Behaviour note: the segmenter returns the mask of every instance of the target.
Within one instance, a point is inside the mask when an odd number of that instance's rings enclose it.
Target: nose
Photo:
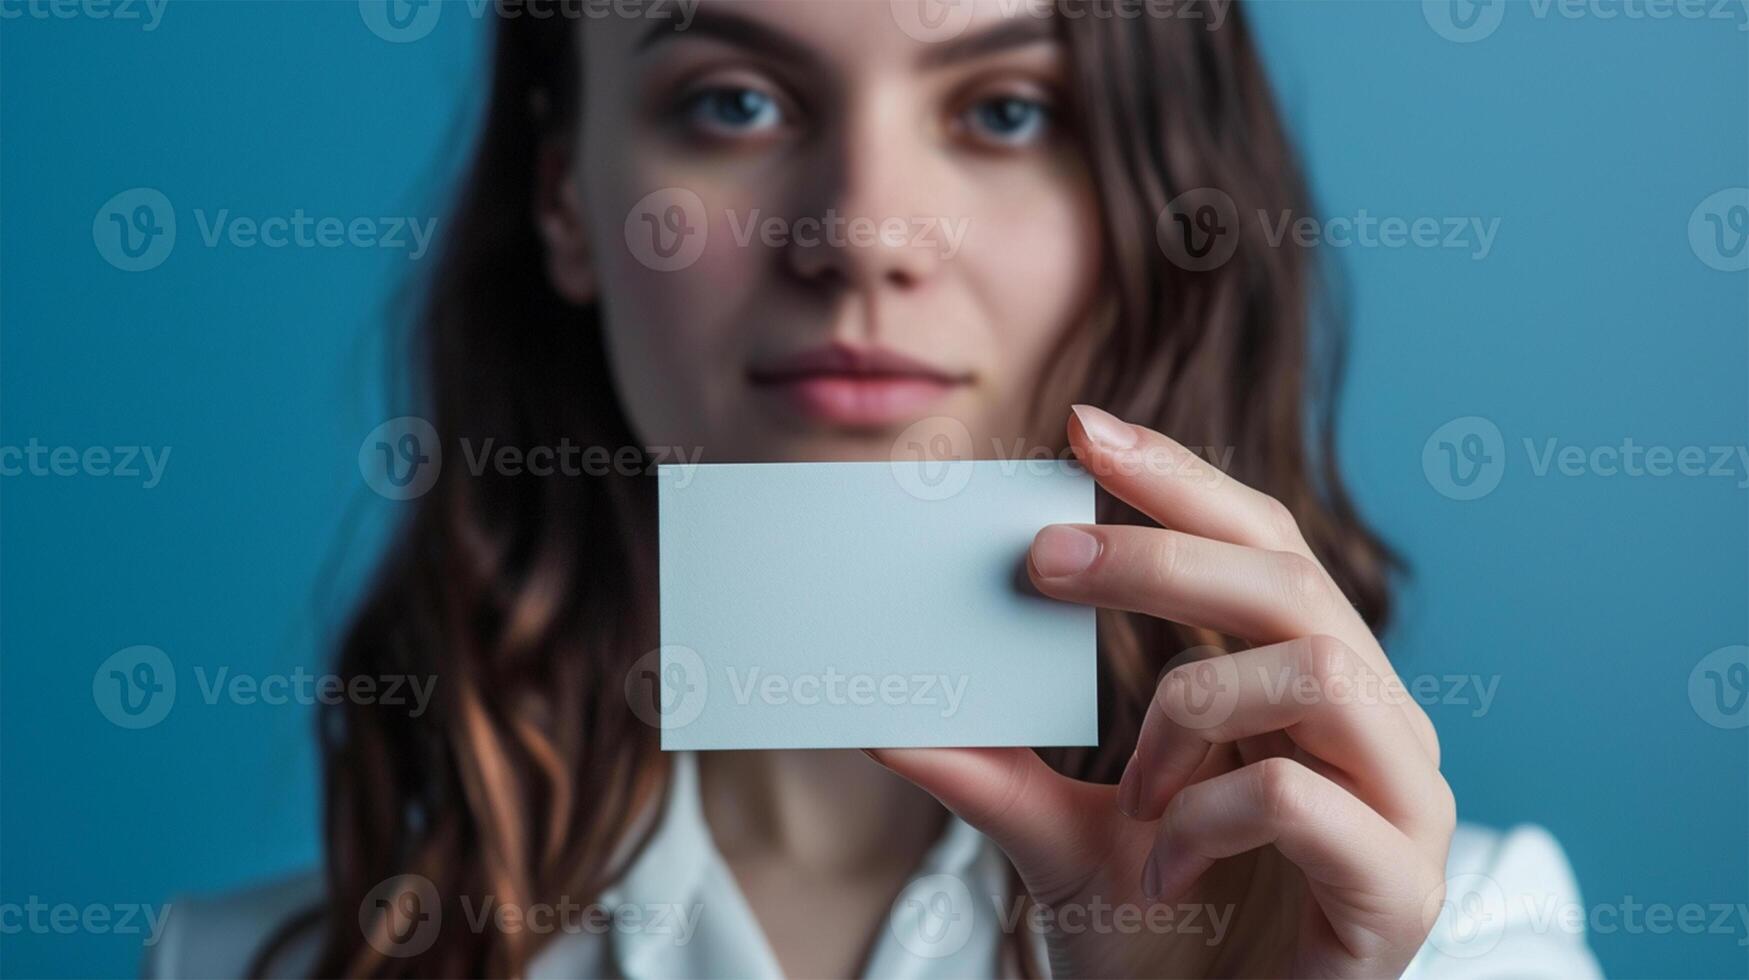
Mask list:
[[[931,230],[943,217],[931,213],[929,201],[938,192],[939,180],[931,174],[929,161],[936,152],[917,137],[904,137],[911,127],[898,119],[884,125],[864,111],[860,122],[852,121],[832,141],[822,166],[818,167],[800,219],[790,239],[786,261],[793,275],[819,287],[875,293],[885,291],[909,292],[923,288],[935,277],[943,261],[937,235]]]

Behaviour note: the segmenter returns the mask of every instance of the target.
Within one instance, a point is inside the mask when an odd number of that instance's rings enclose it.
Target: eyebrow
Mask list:
[[[640,53],[663,43],[694,37],[710,38],[762,54],[774,60],[813,66],[820,60],[808,46],[779,30],[752,19],[707,5],[698,10],[686,28],[667,20],[657,22],[639,40],[635,50]],[[937,68],[992,55],[1016,48],[1058,40],[1053,19],[1024,16],[1004,21],[1001,25],[941,44],[931,44],[919,60],[924,67]]]
[[[940,67],[988,56],[1016,48],[1059,40],[1053,19],[1030,16],[1022,16],[1006,20],[1002,24],[969,36],[930,46],[920,60],[925,67]]]
[[[762,54],[777,61],[814,65],[819,60],[807,46],[778,30],[750,18],[707,7],[697,10],[690,24],[683,28],[669,20],[659,20],[639,41],[635,49],[640,53],[665,42],[676,41],[691,37],[707,37]]]

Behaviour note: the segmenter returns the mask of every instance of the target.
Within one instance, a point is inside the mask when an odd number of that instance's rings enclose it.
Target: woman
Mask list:
[[[485,125],[424,310],[418,360],[429,416],[453,457],[456,445],[699,447],[707,462],[890,458],[896,435],[923,419],[953,419],[979,445],[1067,446],[1108,490],[1099,526],[1041,528],[1029,558],[1031,582],[1046,596],[1102,608],[1098,748],[665,754],[624,693],[631,665],[655,646],[653,482],[634,473],[542,477],[445,467],[390,554],[342,649],[342,674],[436,676],[436,701],[420,718],[379,705],[345,704],[324,717],[328,869],[322,877],[181,910],[154,967],[169,975],[754,975],[1359,976],[1594,973],[1582,936],[1526,922],[1516,899],[1575,900],[1564,858],[1546,834],[1458,829],[1432,726],[1411,698],[1327,694],[1387,690],[1394,675],[1376,637],[1387,616],[1389,554],[1352,508],[1334,466],[1329,404],[1338,344],[1315,329],[1312,254],[1269,244],[1241,215],[1305,214],[1305,193],[1241,10],[1226,6],[779,1],[664,8],[532,6],[501,14]],[[659,931],[650,919],[541,928],[531,910],[669,908],[682,927]],[[1196,704],[1211,675],[1237,698],[1223,722],[1203,725]],[[959,881],[975,907],[956,905],[906,886],[913,880]],[[1232,203],[1209,212],[1168,202],[1208,187]],[[1272,697],[1267,677],[1307,681],[1319,697]],[[941,234],[852,235],[894,218]],[[1494,883],[1465,889],[1453,926],[1451,876]],[[1184,446],[1217,447],[1219,474]],[[791,234],[744,234],[769,217]]]

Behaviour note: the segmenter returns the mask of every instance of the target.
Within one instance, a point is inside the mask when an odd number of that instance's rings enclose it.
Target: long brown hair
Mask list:
[[[399,534],[339,651],[342,676],[438,676],[432,707],[421,717],[351,702],[325,708],[319,726],[325,773],[326,903],[259,951],[259,971],[304,928],[321,933],[317,975],[508,975],[524,973],[538,943],[529,933],[445,929],[425,953],[404,959],[380,955],[360,921],[360,905],[383,880],[414,873],[432,880],[450,917],[458,896],[492,895],[506,905],[598,897],[638,852],[626,834],[663,794],[667,772],[654,730],[632,712],[623,683],[632,661],[658,644],[653,614],[653,492],[639,477],[504,476],[447,465]],[[1342,345],[1333,320],[1322,316],[1314,253],[1291,245],[1273,247],[1245,222],[1232,258],[1209,271],[1181,269],[1155,242],[1156,217],[1182,192],[1219,187],[1242,214],[1307,214],[1307,195],[1243,13],[1216,0],[1175,5],[1175,16],[1058,18],[1072,64],[1076,125],[1100,195],[1108,263],[1103,314],[1073,331],[1089,367],[1065,381],[1080,399],[1170,434],[1191,447],[1224,447],[1227,473],[1285,502],[1319,557],[1370,625],[1385,622],[1391,557],[1353,509],[1336,471],[1331,419]],[[450,452],[457,444],[637,446],[615,392],[595,312],[565,304],[544,277],[544,247],[532,219],[542,151],[575,126],[581,87],[577,17],[500,19],[484,123],[414,335],[415,394]],[[1049,752],[1050,764],[1083,780],[1116,781],[1162,666],[1182,649],[1218,639],[1137,615],[1100,614],[1100,746]],[[1102,521],[1141,522],[1140,515],[1103,498]]]

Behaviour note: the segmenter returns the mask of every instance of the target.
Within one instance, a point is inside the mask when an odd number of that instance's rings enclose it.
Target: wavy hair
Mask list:
[[[325,774],[326,900],[278,933],[255,958],[262,973],[296,936],[319,933],[319,976],[516,975],[525,972],[540,940],[526,932],[446,930],[418,957],[384,957],[369,933],[389,925],[360,906],[383,881],[408,873],[430,878],[453,916],[458,896],[491,894],[506,905],[601,894],[642,849],[637,829],[664,797],[667,772],[654,729],[640,721],[624,693],[631,663],[655,646],[653,487],[635,476],[500,476],[447,466],[399,531],[340,647],[341,676],[432,675],[442,679],[424,716],[350,702],[324,708],[318,726]],[[1098,189],[1108,261],[1100,314],[1068,330],[1054,385],[1196,447],[1224,447],[1227,473],[1282,500],[1338,584],[1375,630],[1387,619],[1391,554],[1356,514],[1335,468],[1332,414],[1343,347],[1335,318],[1323,316],[1314,253],[1270,244],[1243,222],[1232,259],[1204,272],[1179,267],[1156,243],[1156,218],[1178,194],[1211,186],[1227,193],[1239,213],[1307,214],[1307,194],[1243,11],[1191,0],[1169,18],[1059,17],[1072,71],[1073,118]],[[583,81],[577,17],[500,19],[483,126],[418,317],[409,355],[415,396],[450,450],[462,440],[517,445],[637,446],[616,395],[595,310],[567,305],[549,285],[534,216],[541,154],[575,127]],[[1045,757],[1058,770],[1089,781],[1117,781],[1163,665],[1188,646],[1232,641],[1143,616],[1100,612],[1099,747],[1051,750]],[[1144,523],[1141,515],[1102,495],[1101,521]]]

